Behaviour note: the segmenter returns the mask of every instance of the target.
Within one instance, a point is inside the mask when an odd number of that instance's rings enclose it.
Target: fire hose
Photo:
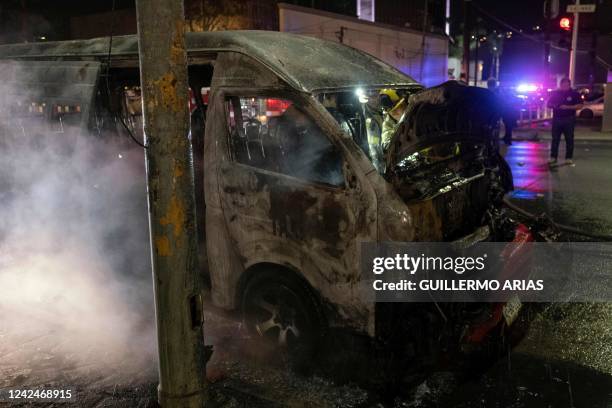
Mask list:
[[[612,241],[612,235],[600,234],[588,232],[579,229],[574,227],[558,223],[551,220],[549,222],[556,228],[561,231],[569,233],[587,237],[601,241]],[[510,209],[520,214],[525,217],[535,221],[540,221],[545,214],[539,216],[532,213],[512,203],[506,196],[503,201],[505,206]]]

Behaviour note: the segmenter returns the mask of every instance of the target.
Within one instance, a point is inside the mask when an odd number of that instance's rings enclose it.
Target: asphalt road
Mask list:
[[[557,304],[547,306],[546,310],[534,321],[527,336],[512,353],[482,376],[457,386],[443,396],[431,399],[425,406],[440,407],[561,407],[612,408],[612,304]],[[513,171],[515,190],[509,196],[515,204],[535,214],[547,213],[555,222],[576,227],[587,233],[612,234],[612,140],[589,140],[585,136],[591,129],[586,125],[578,125],[574,157],[575,165],[563,164],[564,142],[561,147],[559,166],[551,168],[547,164],[550,143],[548,130],[544,128],[537,129],[537,138],[533,141],[534,130],[518,132],[525,140],[515,142],[503,152]],[[588,236],[566,235],[562,239],[591,241]]]
[[[610,142],[602,141],[576,140],[575,144],[574,159],[575,165],[569,166],[564,163],[564,145],[563,141],[558,167],[550,168],[547,164],[550,141],[546,139],[537,141],[519,141],[510,146],[504,156],[511,166],[514,178],[515,190],[510,196],[515,203],[537,214],[545,212],[557,222],[577,227],[588,233],[612,234],[612,155],[612,134]],[[576,240],[581,237],[571,237]]]
[[[388,394],[384,406],[432,408],[436,407],[479,408],[499,407],[504,408],[612,408],[612,304],[574,304],[542,305],[540,314],[536,317],[523,341],[509,354],[483,373],[436,373],[412,390],[397,390],[398,395],[390,404]],[[546,212],[557,222],[577,227],[588,233],[612,234],[612,141],[591,141],[582,139],[579,127],[575,150],[575,166],[561,165],[552,169],[547,165],[549,145],[546,129],[539,129],[539,140],[518,141],[503,151],[512,168],[515,180],[515,191],[509,196],[516,204],[537,214]],[[213,373],[217,373],[219,381],[240,389],[249,389],[290,406],[361,407],[381,407],[382,398],[359,387],[347,385],[336,387],[327,378],[306,378],[286,373],[273,354],[259,353],[235,340],[240,332],[234,329],[234,335],[227,335],[229,324],[217,320],[219,330],[213,331],[213,336],[221,336],[223,346],[212,363]],[[268,387],[244,387],[245,383],[274,384],[272,392]],[[237,349],[251,356],[236,362]],[[562,239],[591,240],[588,236],[566,236]]]
[[[208,374],[215,406],[232,407],[356,407],[485,408],[612,408],[612,304],[565,304],[549,306],[534,322],[526,337],[513,352],[484,372],[467,377],[447,372],[436,373],[412,390],[400,390],[401,397],[387,396],[385,406],[381,396],[354,384],[337,385],[333,379],[321,375],[301,376],[289,371],[279,355],[252,342],[237,322],[209,313],[206,320],[206,341],[216,347]],[[140,407],[155,407],[157,368],[154,348],[146,341],[129,336],[124,344],[114,344],[120,333],[105,321],[94,322],[85,332],[70,333],[63,329],[37,330],[54,321],[54,309],[38,302],[32,314],[23,314],[23,310],[0,309],[3,316],[13,316],[12,320],[0,319],[0,387],[76,386],[79,398],[77,403],[47,404],[45,406]],[[540,140],[517,141],[505,153],[514,173],[516,189],[510,196],[517,205],[536,213],[547,212],[555,221],[581,228],[587,232],[612,233],[612,142],[577,139],[574,166],[561,166],[551,170],[546,164],[549,140],[542,136]],[[140,332],[143,339],[154,340],[154,329],[146,324]],[[5,406],[32,406],[25,403]],[[568,237],[572,239],[589,239],[585,237]],[[119,351],[111,354],[112,346]],[[89,332],[95,327],[95,337]]]

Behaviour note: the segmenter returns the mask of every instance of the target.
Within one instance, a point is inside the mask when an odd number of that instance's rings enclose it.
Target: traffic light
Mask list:
[[[566,31],[570,31],[572,27],[571,26],[571,22],[570,18],[566,17],[560,18],[559,25],[561,29]]]
[[[569,17],[563,17],[559,19],[559,39],[558,46],[569,49],[571,45],[571,41],[572,21]]]

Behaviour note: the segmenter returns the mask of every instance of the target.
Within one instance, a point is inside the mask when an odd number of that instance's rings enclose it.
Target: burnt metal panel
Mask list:
[[[447,141],[460,136],[468,139],[490,141],[494,139],[497,122],[500,116],[499,105],[495,95],[489,90],[465,85],[456,81],[449,81],[438,86],[427,89],[410,96],[408,108],[400,123],[389,147],[386,160],[388,168],[392,168],[409,153],[422,146],[430,145],[438,141]]]
[[[407,86],[417,84],[414,80],[387,64],[374,57],[342,44],[307,36],[269,31],[224,31],[219,32],[187,33],[186,39],[189,52],[204,52],[235,51],[251,56],[276,73],[296,89],[309,92],[326,89],[343,88],[358,86]],[[49,58],[53,57],[72,58],[94,57],[103,60],[108,57],[109,38],[0,46],[0,59],[13,58]],[[136,56],[138,52],[138,44],[135,36],[118,36],[113,38],[111,56],[115,58],[126,56]]]
[[[222,87],[236,87],[247,88],[251,87],[262,88],[278,88],[284,86],[279,77],[263,65],[252,58],[244,54],[233,52],[222,52],[217,56],[215,73],[211,86],[215,88]]]
[[[0,61],[0,69],[2,73],[3,88],[1,105],[2,115],[9,115],[16,117],[24,113],[28,106],[34,103],[45,107],[40,113],[46,116],[52,115],[51,110],[56,106],[78,107],[81,119],[81,125],[85,125],[89,119],[89,115],[100,71],[101,64],[96,61],[12,61]]]

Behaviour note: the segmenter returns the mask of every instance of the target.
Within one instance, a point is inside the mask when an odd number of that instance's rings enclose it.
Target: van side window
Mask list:
[[[31,98],[25,97],[21,98],[17,97],[15,103],[5,112],[0,113],[0,118],[12,126],[16,125],[17,129],[22,129],[23,132],[44,134],[47,133],[64,133],[80,129],[82,117],[81,112],[81,104],[77,101],[60,101],[49,98]]]
[[[226,108],[232,157],[235,161],[258,168],[287,175],[309,181],[338,186],[344,185],[341,153],[329,140],[320,128],[293,101],[285,99],[258,97],[228,97],[226,103]]]

